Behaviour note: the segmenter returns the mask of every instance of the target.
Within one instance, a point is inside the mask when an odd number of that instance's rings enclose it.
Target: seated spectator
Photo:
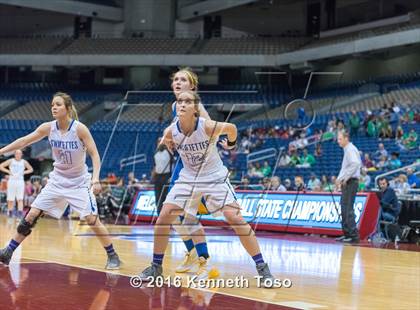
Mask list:
[[[402,165],[402,164],[399,158],[399,154],[397,152],[393,152],[391,156],[391,159],[389,160],[389,164],[388,168],[392,170],[400,168]]]
[[[271,176],[272,172],[272,169],[268,162],[269,161],[265,161],[262,168],[261,167],[261,171],[264,177],[268,177]]]
[[[294,182],[294,186],[293,190],[296,191],[301,191],[306,190],[306,186],[304,182],[304,180],[302,176],[295,176]]]
[[[314,153],[315,157],[321,157],[322,155],[322,148],[321,143],[317,143],[316,146],[315,151]]]
[[[385,148],[383,143],[379,143],[378,148],[378,150],[376,150],[373,156],[374,160],[379,160],[382,156],[386,156],[384,157],[388,158],[388,152]]]
[[[148,179],[146,174],[143,174],[141,180],[140,178],[138,185],[139,183],[139,188],[142,189],[150,188],[152,185],[150,180]]]
[[[336,121],[335,120],[331,120],[328,122],[327,131],[328,132],[335,132],[337,127],[336,125]]]
[[[414,123],[415,112],[411,109],[409,109],[401,118],[402,123],[406,124],[413,123]]]
[[[414,129],[411,129],[409,133],[405,133],[402,138],[402,142],[399,146],[401,150],[411,150],[416,148],[417,146],[417,134]]]
[[[387,178],[380,178],[378,182],[379,182],[379,186],[381,191],[380,200],[381,210],[380,219],[386,221],[395,222],[400,212],[400,205],[398,199],[394,190],[390,187]]]
[[[246,154],[250,153],[251,143],[245,135],[241,140],[239,148],[239,150],[237,150]]]
[[[264,175],[262,171],[262,167],[261,167],[260,163],[256,162],[255,167],[255,172],[256,170],[255,176],[258,177],[263,178],[264,176]]]
[[[262,178],[263,176],[262,172],[261,171],[259,163],[256,163],[254,166],[251,162],[248,167],[248,176],[253,177]]]
[[[282,130],[280,132],[280,138],[283,139],[289,139],[289,131],[287,127],[285,126],[283,126]]]
[[[352,110],[352,114],[349,119],[349,123],[348,125],[350,129],[350,134],[352,137],[357,136],[360,126],[360,119],[355,110]]]
[[[281,179],[277,176],[275,176],[271,178],[271,190],[276,191],[284,192],[288,190],[286,188],[285,186],[281,184]]]
[[[338,190],[337,186],[336,185],[336,176],[332,175],[334,176],[331,176],[330,180],[330,184],[332,184],[333,188],[334,191]]]
[[[401,195],[406,194],[409,192],[410,187],[407,181],[407,176],[403,174],[400,174],[394,181],[393,188],[397,194]]]
[[[412,168],[408,168],[407,171],[407,181],[411,188],[420,188],[420,180],[416,174],[414,174],[414,172]]]
[[[379,170],[384,170],[388,168],[389,164],[387,158],[385,156],[381,156],[380,160],[376,164],[376,169]]]
[[[324,191],[333,191],[335,185],[330,183],[327,176],[325,175],[323,175],[321,179],[321,184],[323,192]]]
[[[115,185],[111,187],[111,194],[118,204],[121,203],[125,194],[126,189],[124,185],[124,179],[120,177]]]
[[[372,137],[377,137],[377,130],[376,126],[375,121],[376,120],[372,119],[368,121],[367,126],[367,136]]]
[[[292,166],[296,166],[300,164],[300,160],[296,151],[292,151],[290,159],[290,165]]]
[[[359,191],[364,191],[368,189],[369,189],[370,184],[371,180],[370,176],[367,174],[367,170],[366,168],[362,168],[360,171],[359,186]]]
[[[109,172],[111,173],[108,173],[106,181],[107,183],[112,185],[117,184],[118,180],[117,175],[116,177],[115,173]]]
[[[134,172],[129,172],[127,177],[128,181],[129,182],[127,182],[129,186],[133,186],[137,183],[139,183],[139,180],[136,178],[135,177]]]
[[[403,142],[401,142],[404,135],[404,131],[402,127],[403,126],[398,125],[395,131],[395,138],[397,142],[397,144],[401,143]]]
[[[261,182],[262,186],[263,186],[263,190],[270,190],[271,188],[271,178],[265,177],[264,177]]]
[[[240,185],[237,188],[237,189],[242,190],[251,190],[252,188],[250,186],[250,181],[248,177],[244,176],[245,177],[242,177]]]
[[[291,159],[290,157],[285,150],[282,150],[279,160],[278,165],[278,167],[286,167],[290,165]]]
[[[254,177],[254,175],[256,171],[255,167],[251,162],[249,165],[248,163],[247,171],[247,175],[250,177]]]
[[[388,122],[384,122],[379,132],[379,138],[385,139],[389,139],[392,138],[392,128]]]
[[[376,170],[374,162],[370,159],[370,157],[368,153],[365,153],[362,162],[364,167],[369,171],[374,171]]]
[[[314,173],[311,173],[310,179],[307,186],[308,190],[313,191],[319,190],[321,187],[321,182],[316,176]]]
[[[284,182],[284,187],[285,187],[287,191],[292,191],[293,189],[292,183],[290,179],[286,178]]]
[[[309,168],[314,165],[316,161],[315,160],[314,156],[308,153],[308,149],[307,151],[306,147],[303,151],[303,155],[300,157],[299,162],[301,162],[297,165],[295,166],[298,168]]]

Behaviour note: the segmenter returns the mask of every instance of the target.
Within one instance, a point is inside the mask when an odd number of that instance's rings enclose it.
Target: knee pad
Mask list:
[[[17,232],[22,235],[26,237],[27,236],[32,232],[31,227],[32,229],[33,225],[25,220],[25,218],[23,218],[20,222],[17,228]]]

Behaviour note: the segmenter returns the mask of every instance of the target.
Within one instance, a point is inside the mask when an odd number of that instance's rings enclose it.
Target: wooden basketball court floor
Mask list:
[[[107,273],[104,268],[106,258],[104,250],[88,228],[75,221],[47,219],[40,220],[33,232],[16,251],[9,268],[0,264],[0,309],[243,309],[420,309],[420,256],[419,247],[414,245],[397,249],[376,248],[363,243],[359,246],[340,245],[331,239],[274,233],[258,233],[263,256],[269,264],[274,275],[281,279],[290,279],[293,285],[289,288],[264,289],[256,286],[254,263],[241,246],[238,238],[228,230],[206,229],[212,264],[219,269],[221,278],[226,279],[242,276],[250,280],[250,288],[187,288],[185,280],[182,288],[171,287],[153,288],[144,287],[135,288],[130,285],[130,277],[137,274],[150,264],[153,245],[153,230],[151,226],[120,226],[108,225],[115,247],[124,263],[119,271]],[[172,235],[163,266],[165,275],[175,275],[175,267],[183,260],[184,246],[177,236]],[[0,246],[6,245],[18,222],[0,215]]]

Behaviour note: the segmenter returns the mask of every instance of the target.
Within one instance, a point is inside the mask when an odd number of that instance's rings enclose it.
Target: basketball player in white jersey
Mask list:
[[[0,165],[0,170],[5,173],[9,175],[9,178],[7,186],[7,197],[8,213],[10,218],[13,214],[14,204],[17,200],[18,213],[18,217],[23,217],[23,201],[25,185],[24,180],[24,175],[29,174],[33,172],[33,168],[26,160],[22,159],[22,150],[16,150],[13,158],[7,160]]]
[[[211,121],[200,117],[198,105],[200,98],[195,92],[189,91],[180,93],[176,105],[178,119],[165,132],[164,139],[170,140],[180,155],[184,166],[181,171],[179,178],[168,194],[155,226],[153,263],[140,274],[140,278],[145,281],[162,276],[162,264],[165,250],[167,246],[170,232],[170,226],[176,219],[179,213],[183,211],[185,218],[194,219],[197,214],[198,203],[202,197],[206,197],[206,208],[215,216],[223,215],[239,237],[242,244],[256,264],[256,268],[263,284],[269,287],[273,286],[274,280],[268,266],[264,261],[255,235],[251,227],[243,218],[235,194],[228,177],[228,170],[224,165],[218,153],[216,144],[220,135],[227,135],[227,139],[222,143],[232,148],[236,146],[237,130],[234,124]],[[205,265],[204,258],[200,257],[200,261]],[[200,279],[202,274],[198,273],[196,279]]]
[[[80,214],[80,218],[86,220],[107,252],[108,258],[105,269],[118,269],[120,265],[120,260],[113,247],[108,231],[98,218],[98,211],[94,194],[101,192],[101,186],[99,181],[100,167],[100,158],[94,141],[87,127],[77,120],[77,112],[70,96],[64,93],[56,93],[53,97],[51,105],[52,116],[56,120],[41,124],[35,131],[28,135],[18,139],[0,150],[0,155],[29,145],[48,137],[52,150],[54,162],[54,169],[50,174],[48,183],[31,205],[31,209],[18,225],[17,232],[6,248],[0,250],[0,260],[3,264],[8,265],[14,251],[27,236],[29,236],[38,219],[44,212],[56,218],[60,218],[69,204]],[[86,152],[88,152],[92,160],[93,168],[92,177],[88,172],[86,164]]]
[[[202,266],[199,261],[199,257],[209,258],[209,256],[204,229],[200,222],[196,221],[194,223],[187,225],[183,225],[182,221],[183,217],[178,217],[174,223],[173,227],[181,237],[187,250],[183,262],[176,268],[176,272],[183,273],[188,272],[195,268],[202,269]],[[198,87],[198,76],[189,68],[181,68],[170,77],[172,81],[171,86],[176,99],[178,95],[184,91],[197,91]],[[173,186],[177,179],[182,168],[182,161],[178,160],[172,174],[170,186]],[[198,105],[201,117],[210,120],[210,116],[200,102]],[[177,118],[176,107],[176,101],[172,103],[172,117],[175,122]],[[199,213],[205,211],[204,201],[198,201],[198,207]],[[218,273],[218,272],[214,267],[213,272]],[[166,140],[167,144],[171,143],[167,140]],[[171,149],[169,144],[169,149]]]

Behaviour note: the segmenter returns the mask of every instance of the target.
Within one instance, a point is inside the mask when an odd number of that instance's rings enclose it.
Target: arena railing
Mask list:
[[[253,152],[247,155],[247,166],[251,163],[256,162],[274,157],[278,156],[277,155],[277,150],[274,148],[267,148],[262,150],[254,152]]]

